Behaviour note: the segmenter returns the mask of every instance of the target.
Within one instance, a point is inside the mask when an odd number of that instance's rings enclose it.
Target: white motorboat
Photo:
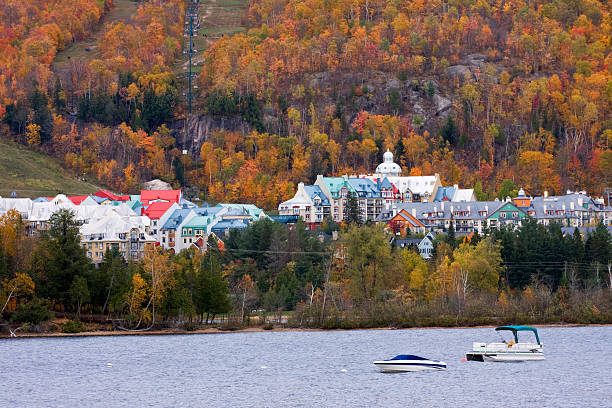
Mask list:
[[[543,347],[538,335],[537,329],[529,326],[501,326],[494,329],[497,331],[509,331],[513,333],[514,340],[498,342],[499,343],[486,343],[474,342],[472,351],[465,354],[468,361],[491,362],[515,362],[544,360]],[[536,342],[519,342],[518,335],[518,331],[529,331],[533,332]]]
[[[411,372],[427,370],[446,370],[446,363],[438,360],[431,360],[421,357],[413,355],[399,355],[391,359],[379,361],[374,361],[374,363],[383,372]]]

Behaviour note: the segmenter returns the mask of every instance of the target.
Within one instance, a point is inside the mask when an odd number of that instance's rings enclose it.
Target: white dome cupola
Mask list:
[[[376,169],[376,174],[379,174],[384,177],[391,176],[401,176],[401,167],[393,161],[393,154],[388,148],[383,157],[383,163],[379,164]]]

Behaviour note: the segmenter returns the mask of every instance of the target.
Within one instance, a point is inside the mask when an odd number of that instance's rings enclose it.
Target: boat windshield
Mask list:
[[[413,355],[399,355],[395,357],[390,360],[428,360],[425,358]]]

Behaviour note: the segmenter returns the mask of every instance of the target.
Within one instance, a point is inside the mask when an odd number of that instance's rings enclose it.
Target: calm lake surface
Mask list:
[[[517,363],[484,363],[459,361],[475,341],[491,341],[500,339],[493,329],[449,329],[240,333],[178,336],[143,336],[19,339],[0,340],[0,407],[319,407],[426,407],[612,407],[612,327],[539,328],[547,359],[541,362]],[[447,371],[391,374],[381,374],[371,361],[393,357],[398,354],[415,354],[448,362]]]

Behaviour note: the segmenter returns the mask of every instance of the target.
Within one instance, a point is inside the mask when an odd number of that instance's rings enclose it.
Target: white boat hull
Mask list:
[[[429,370],[446,370],[446,363],[438,361],[423,361],[401,360],[392,360],[390,361],[375,361],[374,364],[383,372],[413,372]]]
[[[483,357],[485,361],[496,362],[510,362],[533,361],[539,361],[545,359],[544,355],[540,353],[502,353],[500,354],[485,354]]]
[[[490,362],[510,362],[533,361],[540,361],[545,359],[543,352],[543,348],[541,344],[527,343],[508,344],[504,343],[474,343],[473,351],[466,353],[467,360],[473,361]]]

